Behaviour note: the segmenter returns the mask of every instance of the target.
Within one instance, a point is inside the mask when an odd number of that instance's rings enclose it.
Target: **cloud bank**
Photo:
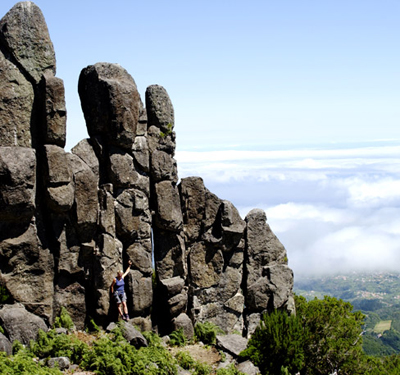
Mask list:
[[[288,251],[289,263],[298,277],[311,275],[363,270],[372,271],[384,270],[399,271],[400,260],[400,145],[379,145],[366,147],[346,147],[342,145],[329,149],[308,149],[273,151],[247,151],[243,150],[199,152],[177,152],[177,159],[181,178],[201,175],[207,188],[223,199],[228,199],[238,208],[243,218],[254,207],[266,210],[269,224]]]

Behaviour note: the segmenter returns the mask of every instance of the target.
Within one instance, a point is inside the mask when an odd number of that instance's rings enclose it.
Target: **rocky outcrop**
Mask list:
[[[78,329],[83,328],[89,316],[105,326],[118,315],[111,299],[109,287],[118,270],[126,268],[129,260],[133,263],[125,280],[129,311],[133,322],[147,329],[153,327],[165,334],[181,327],[189,338],[193,336],[194,324],[210,320],[227,333],[236,331],[251,335],[263,312],[279,309],[292,310],[293,274],[287,264],[286,250],[268,226],[263,210],[252,210],[243,221],[232,202],[221,199],[207,189],[200,177],[190,177],[179,180],[175,153],[174,108],[167,92],[161,85],[147,87],[144,107],[134,80],[126,70],[118,64],[98,63],[84,68],[79,78],[78,89],[90,139],[81,140],[69,153],[64,150],[66,135],[66,109],[63,81],[55,76],[56,66],[54,51],[41,10],[32,2],[17,3],[0,22],[0,284],[10,296],[9,301],[22,304],[26,311],[50,325],[62,307],[66,308]],[[9,332],[7,339],[14,340]]]

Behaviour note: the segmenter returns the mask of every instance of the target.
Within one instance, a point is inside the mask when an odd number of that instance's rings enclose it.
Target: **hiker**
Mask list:
[[[125,282],[124,281],[124,277],[129,273],[132,262],[129,259],[128,263],[128,267],[124,274],[122,270],[117,272],[117,277],[113,279],[111,286],[111,292],[113,295],[118,308],[119,313],[123,320],[128,321],[129,319],[128,311],[126,303],[127,298],[124,289]]]

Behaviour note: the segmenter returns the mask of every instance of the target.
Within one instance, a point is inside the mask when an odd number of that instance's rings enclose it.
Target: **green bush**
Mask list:
[[[6,353],[0,351],[0,374],[27,375],[33,374],[36,375],[59,375],[63,373],[56,368],[49,368],[35,361],[34,360],[32,353],[25,349],[21,349],[13,356],[7,356]]]
[[[46,333],[40,329],[37,342],[31,341],[30,346],[30,350],[36,357],[43,358],[65,356],[69,358],[74,363],[78,364],[82,361],[83,357],[89,350],[89,346],[75,337],[76,336],[62,334],[58,334],[53,330],[51,330]]]
[[[244,375],[243,373],[236,369],[236,367],[232,364],[226,368],[222,368],[217,370],[216,373],[216,375]]]
[[[10,294],[5,286],[1,285],[0,286],[0,304],[4,304],[11,299],[11,298]]]
[[[240,355],[242,358],[249,359],[257,366],[263,374],[273,375],[280,374],[282,366],[286,367],[291,373],[296,373],[302,369],[304,365],[303,334],[303,328],[299,319],[293,315],[289,316],[285,311],[275,311],[267,315],[263,315],[259,326],[250,339],[247,347]]]
[[[56,317],[54,325],[55,328],[61,328],[72,329],[74,326],[74,324],[67,310],[63,307],[61,307],[60,317]]]
[[[190,354],[184,351],[179,351],[175,356],[176,360],[177,358],[178,363],[183,369],[188,370],[192,369],[195,365],[195,361],[196,362],[190,355]]]
[[[170,339],[169,344],[172,346],[184,347],[187,343],[187,339],[182,328],[179,329],[175,331],[170,334]]]
[[[223,333],[223,332],[219,327],[214,324],[210,322],[206,322],[204,323],[196,323],[194,330],[196,340],[203,342],[204,344],[208,344],[212,345],[215,344],[217,334]]]

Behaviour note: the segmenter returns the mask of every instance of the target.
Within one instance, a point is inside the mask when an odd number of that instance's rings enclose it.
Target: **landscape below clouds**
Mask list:
[[[253,208],[261,208],[266,211],[269,225],[288,251],[289,264],[297,277],[354,271],[397,271],[400,259],[400,141],[377,141],[363,144],[332,144],[317,148],[302,147],[265,151],[232,150],[226,151],[177,151],[176,158],[178,162],[179,177],[198,176],[202,177],[207,188],[221,198],[231,201],[239,210],[243,218]]]

